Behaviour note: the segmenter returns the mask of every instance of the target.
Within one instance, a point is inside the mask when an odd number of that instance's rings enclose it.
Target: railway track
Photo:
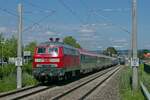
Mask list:
[[[120,67],[118,67],[114,69],[110,71],[110,70],[101,74],[97,75],[96,75],[92,78],[91,78],[88,80],[80,84],[65,91],[64,89],[64,92],[57,95],[49,99],[54,100],[82,100],[84,99],[90,94],[97,88],[99,87],[108,79],[118,71],[119,71]]]
[[[111,67],[113,68],[106,69],[102,71],[96,73],[80,79],[65,85],[59,86],[60,87],[54,86],[43,86],[39,85],[26,88],[15,91],[8,93],[0,94],[0,100],[14,100],[18,99],[29,100],[59,100],[57,99],[64,100],[80,100],[85,98],[91,93],[98,87],[108,79],[117,71],[121,68],[119,67]]]
[[[93,93],[94,90],[108,79],[117,71],[121,68],[117,66],[114,67],[112,67],[98,72],[82,78],[78,80],[72,82],[64,85],[61,85],[55,88],[49,89],[45,91],[38,93],[34,95],[29,96],[21,99],[26,100],[81,100],[86,98],[89,94]]]
[[[0,94],[0,100],[17,100],[23,98],[27,96],[30,96],[35,94],[46,90],[53,87],[54,86],[42,86],[39,84],[35,86],[32,86],[24,88],[17,90],[16,90],[9,92]]]

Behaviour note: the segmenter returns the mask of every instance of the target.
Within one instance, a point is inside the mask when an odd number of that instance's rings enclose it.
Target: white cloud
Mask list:
[[[117,39],[110,38],[109,40],[114,43],[127,43],[127,40],[125,38]]]
[[[50,31],[48,31],[47,30],[46,35],[56,35],[57,33]]]
[[[7,32],[7,28],[5,27],[0,27],[0,32],[5,32],[3,33]]]
[[[146,48],[150,48],[150,44],[145,44],[144,47]]]
[[[103,8],[105,9],[100,9],[100,11],[109,12],[123,12],[131,10],[128,8]]]
[[[94,26],[98,25],[96,23],[92,23],[90,24],[85,24],[81,25],[81,27],[85,28],[93,26]]]
[[[56,11],[54,10],[46,10],[43,12],[48,13],[54,13]]]
[[[118,39],[120,40],[115,40],[112,42],[119,43],[126,43],[128,41],[125,39]]]
[[[0,26],[0,33],[2,33],[5,38],[8,38],[12,36],[12,35],[16,35],[17,31],[14,27],[8,27]]]
[[[95,31],[96,30],[84,28],[78,31],[81,33],[94,33]]]
[[[100,49],[104,48],[101,46],[96,47],[99,49]]]
[[[107,8],[108,9],[102,9],[102,11],[104,11],[109,12],[114,10],[115,9],[111,9]]]
[[[112,47],[116,48],[123,48],[125,46],[118,45],[116,45]]]

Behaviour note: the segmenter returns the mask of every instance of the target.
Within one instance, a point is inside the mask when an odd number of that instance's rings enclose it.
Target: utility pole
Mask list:
[[[1,41],[1,45],[2,49],[1,47],[2,52],[1,50],[2,55],[1,60],[2,68],[3,66],[4,61],[3,56],[3,45],[6,43],[3,41]]]
[[[139,60],[137,56],[137,0],[132,0],[132,54],[131,58],[132,56],[131,60],[132,72],[132,87],[133,91],[137,91],[138,87],[138,72]]]
[[[22,4],[20,4],[18,5],[18,9],[19,17],[18,15],[19,19],[19,20],[18,24],[19,22],[18,29],[17,41],[18,45],[17,52],[17,57],[15,65],[17,66],[17,88],[21,88],[22,86],[22,68],[21,70],[22,62]]]

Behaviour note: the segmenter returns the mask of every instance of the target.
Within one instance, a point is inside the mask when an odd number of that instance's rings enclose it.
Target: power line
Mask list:
[[[84,8],[88,10],[89,8],[87,4],[82,0],[80,0],[81,3]],[[87,20],[86,18],[87,22],[88,22],[91,15],[91,13],[90,15],[88,11],[87,16]]]
[[[37,5],[32,3],[33,2],[25,1],[24,0],[25,3],[30,5],[31,6],[35,8],[37,8],[41,11],[39,12],[46,12],[50,13],[50,10],[52,12],[56,10],[46,9],[41,7]]]
[[[13,16],[18,17],[18,15],[17,14],[10,11],[4,8],[0,8],[0,10],[9,14]]]
[[[117,27],[123,31],[129,34],[130,34],[130,30],[129,32],[126,28],[121,27],[121,26],[114,23],[112,23],[110,19],[103,15],[101,15],[96,12],[93,13],[97,16],[98,15],[99,16],[113,25]],[[88,5],[82,0],[81,0],[81,4],[86,8],[89,9]],[[89,10],[94,11],[92,9]]]
[[[52,13],[51,14],[51,15],[50,14],[42,18],[36,22],[35,22],[30,26],[24,29],[23,32],[25,32],[32,28],[33,26],[38,25],[40,24],[38,23],[40,23],[46,19],[53,14],[54,13],[56,13],[54,12]]]
[[[6,13],[15,17],[19,17],[18,16],[13,10],[13,12],[8,10],[9,9],[4,8],[0,8],[0,10]],[[23,19],[26,20],[30,22],[32,21],[32,22],[34,21],[26,18]]]
[[[65,7],[63,8],[65,8],[74,16],[82,23],[84,23],[84,21],[79,17],[78,17],[77,13],[72,10],[63,0],[58,0],[61,5]]]
[[[7,9],[3,8],[0,8],[0,10],[4,12],[17,18],[18,16],[18,15],[12,12]],[[23,18],[26,20],[30,22],[32,21],[33,23],[33,21],[26,18]],[[38,22],[37,25],[39,25]],[[35,22],[34,21],[34,23],[35,23]]]
[[[23,32],[26,32],[27,31],[36,25],[40,25],[38,24],[40,23],[46,19],[54,13],[55,13],[55,10],[51,10],[52,11],[50,12],[49,13],[47,16],[45,16],[36,22],[35,22],[30,26],[24,29]],[[37,5],[33,4],[34,3],[27,1],[23,1],[26,3],[35,8],[36,8],[40,9],[40,13],[41,12],[45,11],[44,12],[46,11],[50,11],[50,10],[46,9],[43,8]]]
[[[31,28],[36,25],[41,25],[38,23],[40,23],[46,19],[54,13],[56,12],[54,11],[51,12],[51,13],[46,16],[45,16],[36,22],[32,20],[26,18],[23,19],[26,20],[30,22],[32,21],[34,23],[32,25],[24,29],[23,32],[25,32],[29,30]],[[7,9],[3,8],[0,8],[0,10],[13,16],[18,17],[18,15],[12,12]]]
[[[46,9],[41,7],[37,5],[32,3],[33,2],[25,1],[24,2],[35,8],[37,8],[42,11],[49,10],[51,9]],[[52,9],[52,11],[53,11],[53,10]]]
[[[107,21],[113,25],[117,27],[123,31],[128,33],[129,34],[130,34],[130,30],[129,32],[126,28],[121,27],[121,26],[114,23],[112,23],[110,19],[103,15],[101,15],[97,13],[94,14],[101,16],[100,17]]]

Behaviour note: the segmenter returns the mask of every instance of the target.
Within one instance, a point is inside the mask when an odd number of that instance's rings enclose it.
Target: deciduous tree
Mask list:
[[[67,44],[77,48],[81,48],[80,44],[76,42],[76,41],[72,36],[68,36],[64,38],[63,42]]]

